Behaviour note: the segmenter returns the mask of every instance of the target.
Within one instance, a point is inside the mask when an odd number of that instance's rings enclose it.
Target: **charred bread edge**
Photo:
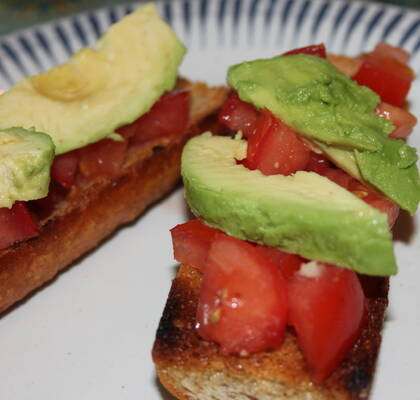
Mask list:
[[[372,381],[381,339],[381,333],[385,310],[387,306],[388,278],[360,276],[367,301],[366,324],[358,340],[338,369],[321,386],[312,383],[297,343],[295,334],[291,328],[286,333],[283,345],[278,349],[254,354],[249,357],[230,356],[222,355],[217,344],[205,341],[199,338],[195,331],[195,318],[201,280],[201,273],[188,265],[181,265],[173,284],[158,328],[152,354],[160,381],[167,390],[181,400],[208,400],[212,399],[261,400],[275,399],[314,400],[335,399],[346,400],[367,398]]]
[[[119,176],[115,179],[100,183],[96,188],[90,188],[87,194],[82,191],[73,199],[70,206],[43,226],[38,237],[0,252],[0,313],[18,301],[56,276],[58,272],[86,253],[93,249],[121,225],[137,218],[145,209],[168,193],[178,183],[180,176],[180,155],[187,139],[200,131],[196,126],[200,121],[216,111],[226,99],[227,89],[223,87],[208,88],[204,83],[191,84],[182,78],[176,88],[191,90],[191,102],[190,125],[185,135],[172,141],[158,151],[150,151],[148,156],[139,162],[130,166]]]

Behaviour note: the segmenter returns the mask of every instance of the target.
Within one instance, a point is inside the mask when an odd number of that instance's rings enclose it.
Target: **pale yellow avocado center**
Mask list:
[[[41,95],[51,99],[63,102],[80,101],[101,90],[106,85],[111,68],[105,57],[92,48],[85,48],[76,54],[68,63],[58,66],[47,72],[33,77],[30,79],[35,90]]]

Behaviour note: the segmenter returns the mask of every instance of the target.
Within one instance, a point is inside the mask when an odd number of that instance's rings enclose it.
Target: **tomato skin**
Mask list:
[[[125,158],[127,146],[127,141],[116,141],[109,139],[104,139],[98,142],[93,143],[80,149],[79,168],[80,173],[86,178],[90,179],[100,176],[112,176],[119,172]]]
[[[226,102],[219,113],[219,123],[228,128],[232,132],[242,131],[245,137],[249,137],[254,133],[260,112],[251,104],[241,100],[235,91]]]
[[[257,245],[256,248],[270,260],[276,267],[280,269],[285,279],[288,279],[295,274],[294,273],[298,271],[302,263],[306,261],[305,259],[295,254],[287,253],[272,247],[263,245]]]
[[[59,155],[55,157],[53,163],[51,167],[51,178],[65,188],[70,188],[74,184],[79,160],[78,151],[76,150]]]
[[[326,58],[326,50],[325,45],[323,43],[316,45],[312,45],[288,51],[288,52],[283,53],[283,55],[288,55],[305,54],[310,55],[317,56],[321,58]]]
[[[395,127],[395,129],[389,136],[395,139],[406,139],[412,131],[417,122],[417,118],[412,114],[402,108],[393,106],[390,104],[382,102],[376,107],[376,114],[389,120],[390,120]]]
[[[18,201],[13,204],[12,209],[4,208],[0,208],[0,249],[4,249],[14,244],[30,238],[38,236],[37,227],[33,219],[24,202]]]
[[[206,266],[203,272],[203,278],[197,314],[197,332],[203,339],[218,342],[224,354],[247,354],[264,350],[268,348],[279,346],[282,342],[286,325],[288,304],[286,283],[280,271],[252,245],[244,241],[219,233],[215,238],[210,248]]]
[[[206,263],[208,252],[216,234],[221,231],[208,226],[198,219],[194,219],[183,224],[178,225],[171,229],[174,257],[178,262],[188,264],[198,269],[203,269]]]
[[[306,168],[310,157],[310,151],[294,131],[285,124],[274,117],[270,111],[264,110],[258,121],[255,133],[249,138],[246,161],[243,163],[247,168],[260,170],[263,174],[268,175],[276,174],[289,175]]]
[[[353,77],[359,84],[368,87],[379,95],[383,101],[398,107],[403,106],[412,81],[414,77],[412,70],[406,65],[391,57],[385,57],[381,55],[377,55],[370,53],[364,60],[358,71]]]
[[[127,139],[133,144],[139,145],[151,140],[157,139],[163,137],[180,135],[185,132],[188,124],[190,100],[189,92],[185,91],[173,91],[164,94],[153,106],[149,112],[142,116],[132,123],[119,128],[117,132]]]
[[[362,288],[355,272],[348,269],[327,265],[319,277],[309,277],[296,273],[289,281],[289,292],[290,316],[289,320],[296,330],[299,343],[308,366],[316,383],[320,383],[329,376],[342,360],[357,339],[365,319],[365,300]]]

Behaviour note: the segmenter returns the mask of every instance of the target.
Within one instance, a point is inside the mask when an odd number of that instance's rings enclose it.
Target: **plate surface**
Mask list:
[[[186,210],[180,189],[150,210],[136,223],[121,230],[99,248],[62,274],[52,283],[0,318],[0,346],[2,377],[0,399],[17,400],[27,399],[58,400],[171,399],[157,383],[150,355],[154,335],[176,267],[172,257],[169,229],[186,219]],[[201,79],[213,84],[223,84],[227,67],[236,62],[275,55],[294,47],[323,41],[331,52],[354,54],[370,49],[381,39],[403,47],[413,54],[411,64],[416,72],[420,71],[420,12],[395,7],[358,2],[293,0],[187,0],[157,3],[161,12],[190,49],[180,72],[191,79]],[[396,251],[400,267],[400,274],[392,279],[391,304],[387,314],[382,349],[371,400],[381,400],[403,398],[411,399],[420,398],[417,387],[420,350],[416,338],[420,337],[420,271],[418,267],[420,251],[419,217],[412,219],[404,215],[397,224]],[[80,47],[91,44],[110,24],[135,8],[138,4],[107,8],[24,30],[0,38],[0,87],[7,88],[26,75],[42,71],[65,60]],[[420,84],[416,81],[410,95],[411,110],[420,113]],[[420,127],[411,137],[411,143],[420,149]]]

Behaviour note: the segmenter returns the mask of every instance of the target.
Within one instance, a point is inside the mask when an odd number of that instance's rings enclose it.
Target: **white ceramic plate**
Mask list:
[[[1,370],[0,399],[11,400],[130,399],[161,400],[170,398],[157,383],[150,355],[155,332],[175,270],[170,241],[169,229],[186,218],[186,210],[182,198],[182,191],[178,190],[151,210],[136,223],[121,230],[99,248],[0,319],[0,366]],[[324,41],[329,51],[351,54],[370,49],[381,39],[402,46],[413,53],[412,66],[416,71],[420,71],[420,14],[414,11],[376,4],[337,1],[273,0],[187,0],[158,3],[160,10],[190,49],[181,71],[186,77],[223,84],[227,66],[242,60],[274,55],[294,47]],[[417,340],[420,335],[420,271],[418,267],[420,251],[420,236],[415,226],[420,222],[418,217],[414,220],[405,217],[397,226],[401,233],[395,246],[401,273],[392,280],[391,305],[388,311],[372,400],[420,399],[417,387],[420,350]],[[108,8],[28,29],[0,38],[0,87],[7,88],[23,76],[44,70],[65,59],[81,46],[92,43],[109,25],[135,6]],[[410,94],[412,110],[420,112],[420,86],[416,82]],[[412,136],[411,143],[420,148],[420,128]]]

